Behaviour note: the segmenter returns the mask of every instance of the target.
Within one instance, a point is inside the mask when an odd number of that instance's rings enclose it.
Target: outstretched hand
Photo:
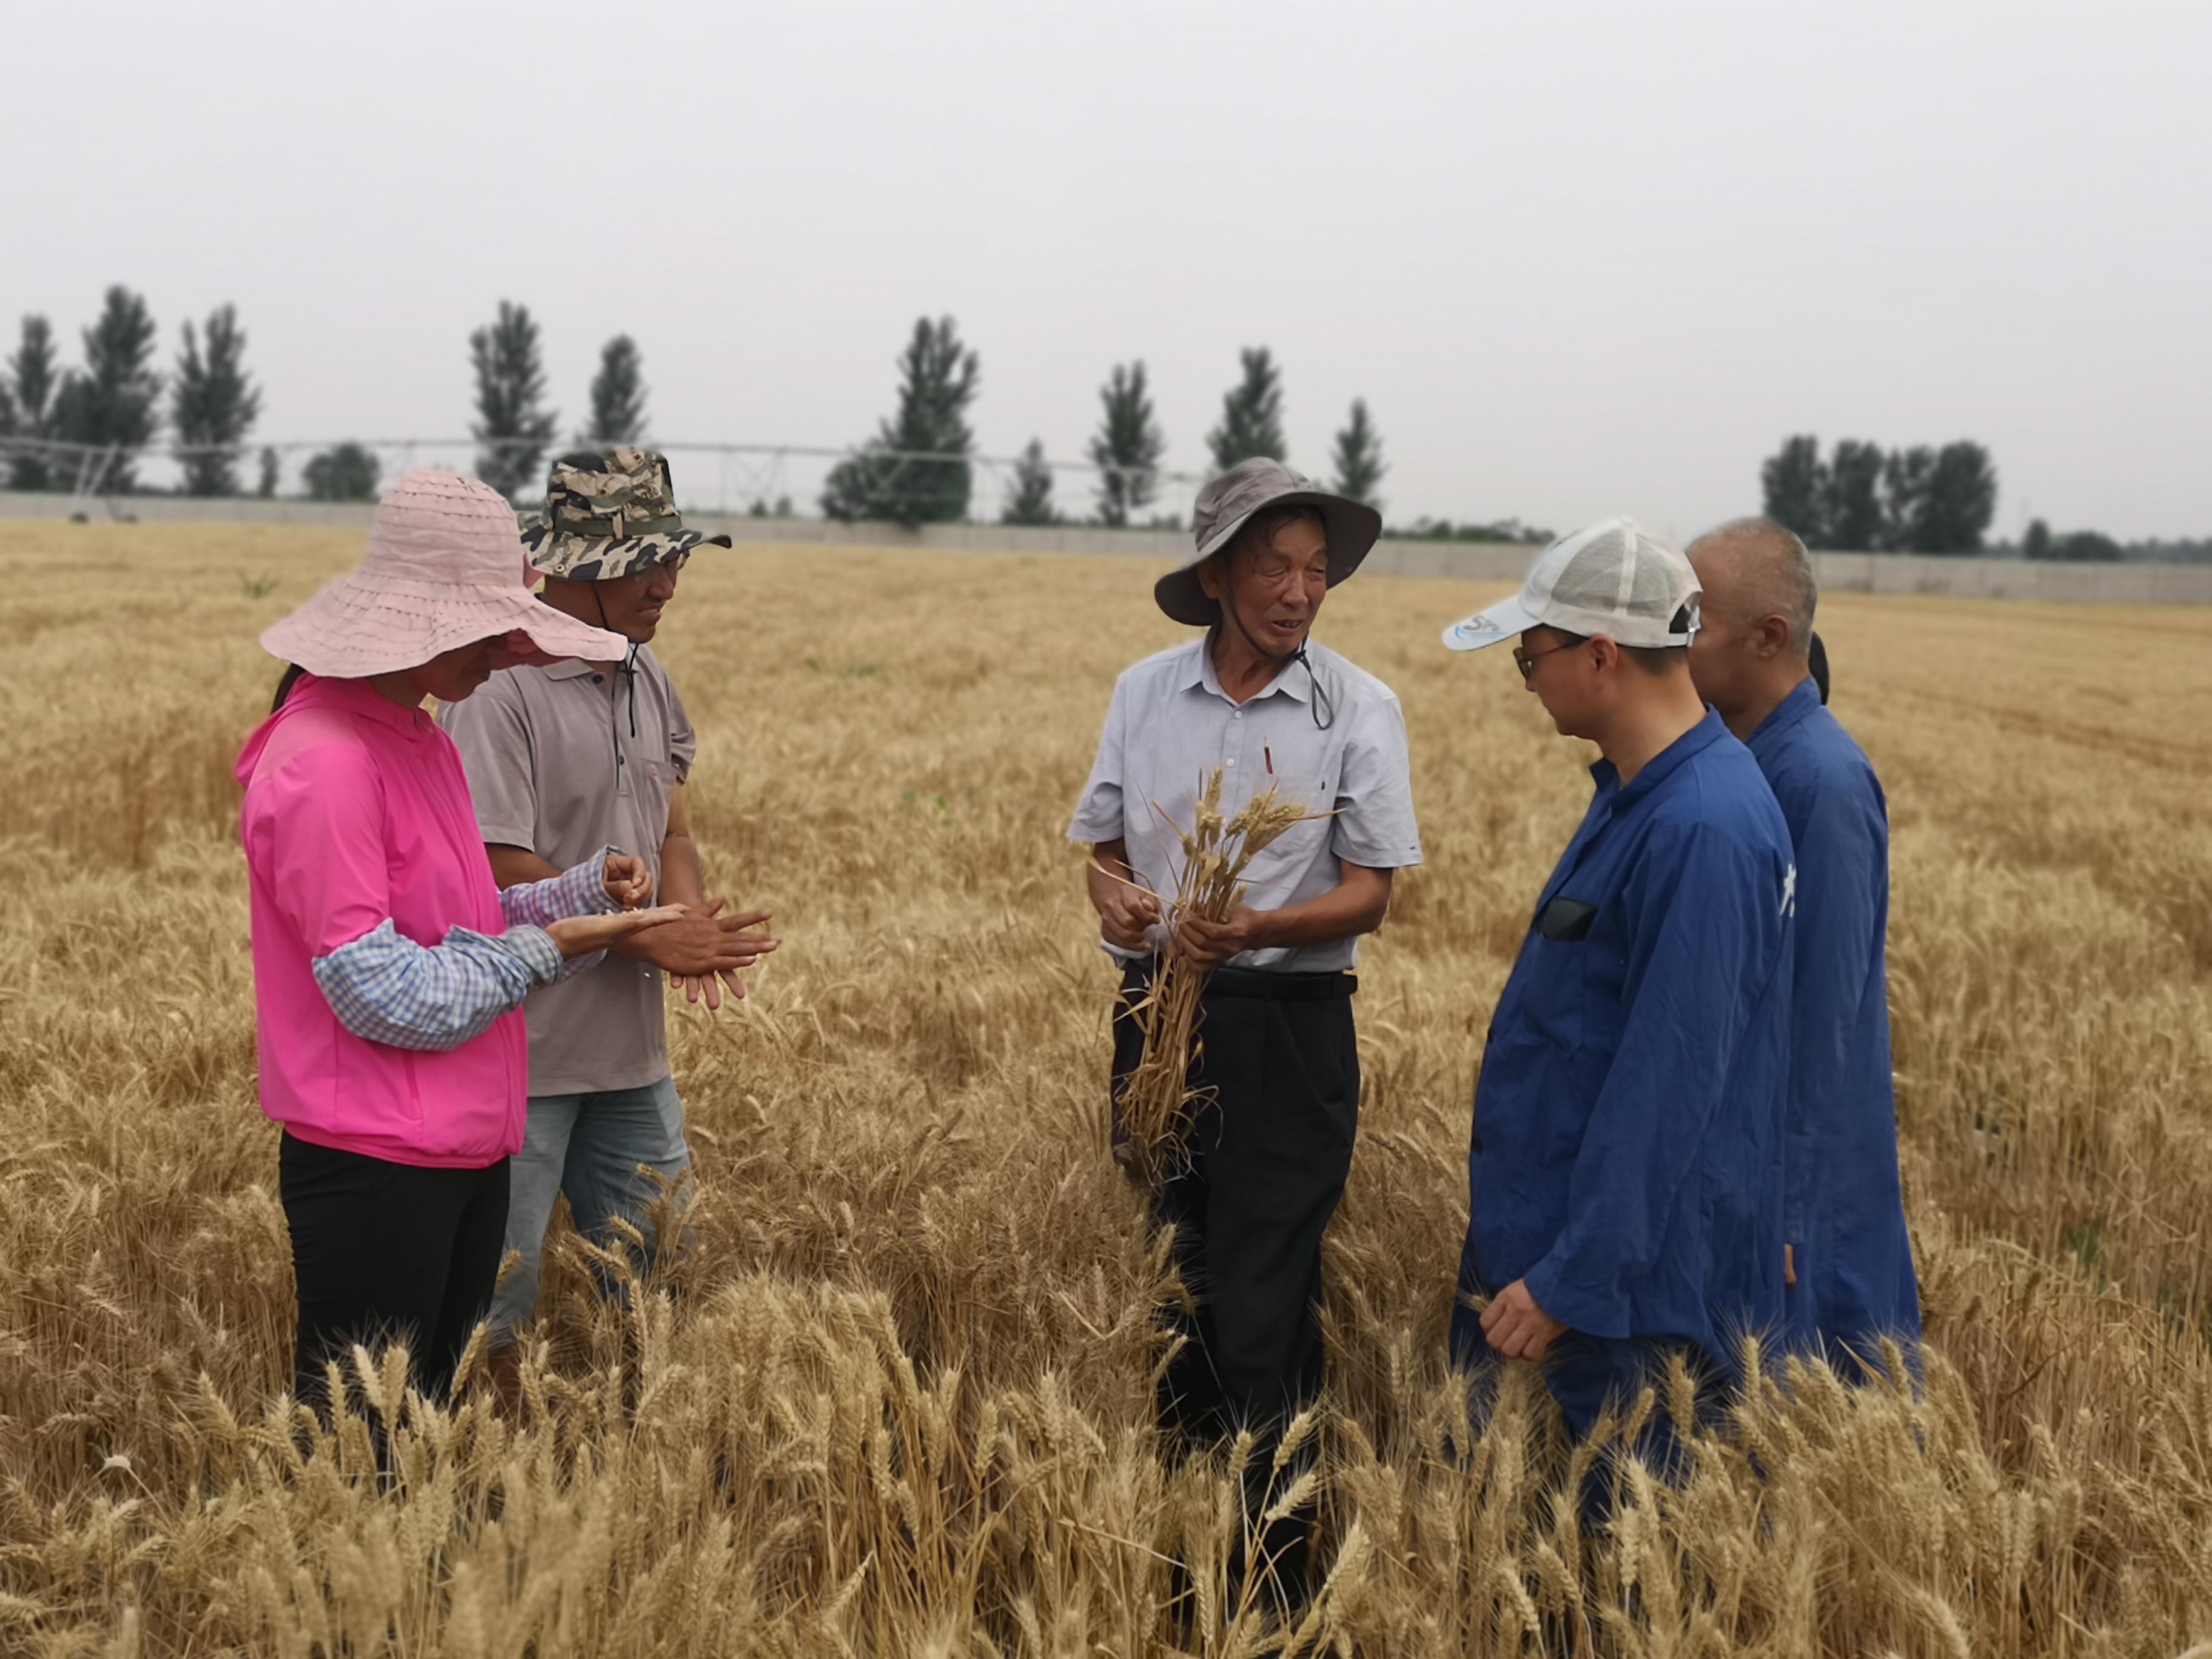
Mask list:
[[[779,948],[781,939],[757,930],[771,919],[772,912],[764,909],[725,915],[727,900],[718,898],[686,911],[678,923],[658,928],[640,941],[641,953],[669,974],[671,984],[695,1006],[703,1002],[710,1012],[719,1012],[726,993],[731,1000],[741,1000],[747,994],[737,974]]]
[[[563,957],[572,958],[598,951],[634,933],[681,920],[684,913],[680,906],[664,906],[650,908],[582,915],[560,919],[545,928]]]

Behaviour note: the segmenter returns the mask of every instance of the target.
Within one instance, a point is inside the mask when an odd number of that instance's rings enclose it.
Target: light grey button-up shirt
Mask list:
[[[1133,665],[1117,681],[1096,762],[1067,834],[1084,844],[1122,840],[1139,879],[1167,899],[1176,892],[1183,860],[1177,831],[1189,829],[1204,781],[1217,765],[1224,769],[1223,811],[1231,817],[1272,782],[1322,817],[1298,824],[1257,856],[1246,872],[1249,906],[1273,910],[1316,897],[1340,884],[1340,861],[1381,869],[1417,865],[1422,860],[1411,795],[1407,737],[1398,699],[1384,684],[1323,646],[1310,643],[1308,654],[1334,719],[1325,730],[1316,725],[1313,679],[1301,665],[1286,665],[1271,685],[1240,707],[1222,690],[1204,636]],[[1349,938],[1322,946],[1249,951],[1232,959],[1237,967],[1281,971],[1332,971],[1355,966],[1358,941]]]

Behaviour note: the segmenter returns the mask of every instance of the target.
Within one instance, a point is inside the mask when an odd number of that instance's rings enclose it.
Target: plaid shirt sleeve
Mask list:
[[[541,929],[559,920],[577,915],[612,913],[623,908],[605,887],[605,860],[620,850],[610,845],[555,878],[507,887],[499,894],[503,916],[510,929],[526,927]],[[565,980],[598,964],[605,956],[603,950],[562,962],[556,977]]]
[[[441,1052],[456,1048],[487,1030],[498,1018],[519,1006],[532,986],[560,978],[563,960],[550,936],[539,926],[519,926],[495,938],[457,927],[435,947],[427,947],[399,934],[388,917],[374,929],[312,963],[316,981],[342,1025],[362,1039],[412,1050]]]

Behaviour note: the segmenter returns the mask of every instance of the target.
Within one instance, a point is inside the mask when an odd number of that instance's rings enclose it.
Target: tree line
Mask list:
[[[40,313],[21,318],[16,349],[0,368],[0,440],[9,440],[4,486],[22,491],[73,488],[77,477],[57,445],[108,453],[101,482],[110,492],[138,490],[138,459],[167,431],[172,436],[185,495],[213,497],[243,494],[240,468],[263,396],[245,365],[246,337],[234,305],[219,306],[201,326],[185,321],[176,356],[166,372],[158,361],[159,331],[144,296],[118,284],[108,289],[97,319],[82,331],[82,363],[64,368],[51,320]],[[532,484],[554,434],[555,418],[543,405],[544,386],[538,327],[526,307],[501,302],[495,319],[469,336],[475,378],[479,474],[511,496]],[[591,389],[591,414],[580,441],[635,442],[647,423],[641,356],[633,339],[623,334],[606,342]],[[312,499],[374,500],[380,483],[380,462],[367,445],[346,441],[308,458],[301,478]],[[274,447],[261,448],[256,494],[272,497],[280,482],[281,462]]]
[[[1760,468],[1765,514],[1792,529],[1810,547],[1831,550],[1961,555],[1982,552],[1997,499],[1997,476],[1985,447],[1968,441],[1885,451],[1875,443],[1839,440],[1824,457],[1816,436],[1792,435]],[[2113,538],[2091,529],[2057,533],[2040,518],[2032,520],[2017,548],[2007,544],[1990,550],[2033,560],[2120,561],[2130,551]],[[2169,550],[2162,543],[2136,550],[2154,557],[2191,559],[2195,544],[2184,543]]]
[[[144,297],[119,284],[107,289],[96,320],[81,331],[82,362],[65,367],[49,319],[23,316],[15,350],[0,367],[0,440],[8,440],[4,486],[28,491],[70,488],[77,482],[55,444],[107,455],[106,489],[136,490],[139,458],[171,432],[185,495],[238,495],[247,439],[260,414],[263,392],[246,368],[246,334],[230,303],[181,325],[175,356],[166,371],[158,362],[159,332]],[[1764,512],[1820,550],[1957,554],[1981,552],[1996,503],[1997,476],[1986,448],[1971,441],[1890,449],[1861,440],[1838,440],[1825,454],[1815,435],[1791,435],[1760,467]],[[975,441],[968,414],[981,389],[981,359],[949,316],[918,319],[896,362],[896,406],[869,438],[830,469],[818,505],[829,518],[919,524],[967,520],[973,507]],[[1088,510],[1063,508],[1041,439],[1032,439],[1016,460],[998,517],[1007,525],[1139,525],[1160,495],[1167,447],[1143,359],[1113,364],[1099,390],[1099,419],[1085,450],[1097,477]],[[535,493],[560,421],[547,402],[542,330],[526,306],[501,300],[492,319],[469,334],[478,475],[514,500]],[[1286,460],[1281,368],[1267,347],[1247,347],[1205,443],[1214,471],[1256,456]],[[592,445],[640,442],[649,424],[642,356],[633,337],[619,333],[603,344],[577,441]],[[1380,434],[1364,398],[1354,398],[1329,455],[1330,487],[1378,507],[1386,467]],[[380,461],[366,445],[347,441],[308,458],[301,483],[315,500],[370,500],[380,488]],[[2088,529],[2057,533],[2036,519],[2017,550],[2026,558],[2115,560],[2128,554],[2114,539]],[[1448,539],[1543,542],[1549,532],[1512,521],[1461,526],[1421,519],[1406,533]],[[274,495],[282,473],[276,450],[262,447],[256,493]]]
[[[1794,531],[1808,547],[1833,550],[1968,554],[1980,551],[1996,502],[1997,478],[1987,451],[1979,444],[1962,440],[1935,448],[1924,445],[1886,451],[1874,442],[1839,440],[1824,458],[1816,436],[1791,436],[1760,468],[1765,514]]]
[[[118,284],[108,289],[97,319],[82,331],[82,364],[64,368],[51,320],[40,314],[21,319],[17,345],[0,375],[0,437],[34,441],[9,447],[7,485],[16,489],[49,489],[69,483],[53,453],[34,447],[38,441],[115,451],[107,481],[112,489],[135,489],[137,457],[155,440],[166,420],[187,453],[179,456],[185,493],[206,496],[236,495],[242,441],[259,414],[261,394],[243,367],[246,337],[232,305],[218,307],[199,328],[184,322],[177,356],[167,374],[157,366],[158,331],[144,298]]]
[[[173,435],[185,494],[213,496],[242,494],[240,470],[263,398],[244,363],[246,337],[233,305],[219,307],[199,328],[186,321],[174,364],[166,374],[157,362],[158,331],[144,297],[120,285],[109,289],[98,319],[82,331],[82,365],[63,368],[49,319],[25,316],[18,347],[0,376],[0,437],[35,441],[10,447],[7,484],[21,490],[68,488],[75,480],[40,441],[113,453],[103,482],[117,493],[138,489],[137,461],[167,428]],[[851,456],[831,469],[820,503],[830,517],[920,523],[966,520],[972,507],[974,438],[967,414],[980,389],[980,356],[961,341],[953,319],[923,317],[897,360],[896,409]],[[534,491],[560,420],[548,403],[542,328],[526,305],[501,300],[492,319],[469,334],[479,477],[514,499]],[[1159,495],[1166,446],[1143,360],[1113,365],[1100,391],[1101,420],[1085,450],[1098,475],[1091,517],[1108,526],[1138,524]],[[1268,349],[1247,348],[1206,447],[1217,471],[1253,456],[1286,457],[1280,369]],[[578,441],[598,445],[640,441],[648,425],[642,353],[626,333],[603,346]],[[1334,488],[1376,505],[1385,467],[1381,437],[1364,399],[1355,399],[1332,450]],[[308,459],[301,477],[309,496],[326,500],[373,500],[380,483],[379,459],[364,443],[345,441]],[[1011,524],[1066,523],[1041,440],[1032,440],[1017,462],[1000,517]],[[262,448],[257,493],[275,495],[282,469],[275,449]]]
[[[974,438],[967,415],[981,388],[980,354],[962,343],[953,318],[920,318],[896,362],[896,406],[872,435],[830,470],[819,504],[826,516],[841,520],[882,520],[909,526],[966,520],[972,507]],[[1168,442],[1158,416],[1144,361],[1113,364],[1099,390],[1099,418],[1085,453],[1097,476],[1089,520],[1113,527],[1138,524],[1158,495]],[[1220,419],[1206,436],[1209,460],[1217,472],[1252,457],[1286,459],[1281,370],[1268,348],[1243,349],[1239,377],[1224,392]],[[1380,507],[1379,487],[1387,470],[1380,435],[1364,399],[1355,398],[1331,451],[1332,486],[1340,494]],[[1041,526],[1074,521],[1055,495],[1055,471],[1039,438],[1033,438],[1018,458],[999,517],[1003,524]]]

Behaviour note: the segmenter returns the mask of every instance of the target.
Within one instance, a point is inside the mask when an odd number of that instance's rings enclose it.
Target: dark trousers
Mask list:
[[[320,1408],[327,1406],[324,1364],[333,1358],[349,1376],[351,1345],[404,1340],[410,1351],[414,1382],[433,1399],[445,1395],[470,1334],[488,1311],[503,1252],[508,1191],[508,1160],[472,1170],[416,1167],[313,1145],[286,1134],[280,1146],[280,1193],[290,1236],[299,1306],[295,1354],[295,1398]]]
[[[1249,1425],[1261,1436],[1248,1477],[1248,1515],[1264,1511],[1269,1482],[1285,1487],[1296,1469],[1273,1475],[1269,1467],[1284,1422],[1318,1395],[1323,1378],[1322,1241],[1347,1178],[1357,1127],[1359,1073],[1351,997],[1357,983],[1349,974],[1274,974],[1223,968],[1211,976],[1204,998],[1191,1084],[1206,1092],[1190,1130],[1187,1156],[1154,1197],[1155,1218],[1174,1230],[1174,1259],[1194,1306],[1163,1309],[1163,1323],[1186,1340],[1162,1378],[1158,1413],[1172,1451],[1200,1449]],[[1310,1517],[1300,1514],[1276,1525],[1261,1544],[1293,1599],[1304,1585]],[[1116,1091],[1141,1057],[1141,1033],[1127,1011],[1146,991],[1150,964],[1128,969],[1115,1028],[1114,1079]]]

